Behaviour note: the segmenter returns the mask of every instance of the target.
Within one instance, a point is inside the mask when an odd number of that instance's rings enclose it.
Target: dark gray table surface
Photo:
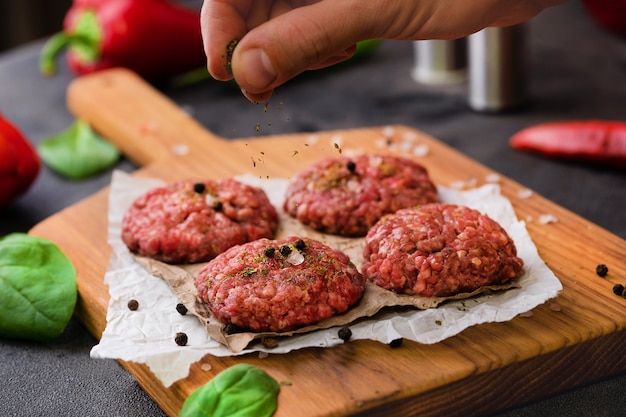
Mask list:
[[[523,128],[544,121],[593,118],[626,120],[626,41],[601,30],[588,18],[579,2],[571,1],[564,5],[544,12],[528,24],[530,106],[524,110],[500,115],[488,115],[472,112],[466,105],[466,85],[433,87],[417,84],[409,77],[413,61],[412,43],[384,41],[368,59],[360,64],[307,74],[278,89],[265,113],[263,106],[247,103],[232,85],[210,81],[182,88],[160,87],[173,100],[190,111],[208,129],[224,138],[399,124],[411,126],[426,132],[506,176],[510,177],[626,240],[626,174],[546,159],[512,150],[508,145],[509,136]],[[74,319],[57,340],[45,343],[0,339],[0,416],[162,416],[162,412],[129,375],[115,361],[90,359],[89,350],[98,341]],[[37,59],[43,40],[0,54],[0,112],[14,122],[35,143],[68,127],[74,120],[65,107],[66,87],[73,77],[63,64],[57,77],[46,79],[38,74]],[[0,236],[12,232],[25,232],[40,221],[102,188],[110,182],[111,170],[84,181],[65,181],[44,167],[36,182],[27,194],[0,212]],[[619,375],[499,414],[503,417],[565,416],[626,416],[626,375]],[[122,159],[115,168],[131,172],[136,166]]]

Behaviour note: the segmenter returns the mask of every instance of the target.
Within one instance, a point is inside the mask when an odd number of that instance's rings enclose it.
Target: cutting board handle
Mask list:
[[[143,166],[160,159],[185,154],[214,150],[224,145],[225,140],[213,135],[182,109],[133,72],[122,68],[115,68],[80,77],[71,82],[67,91],[67,107],[76,117],[86,121],[105,138],[117,146],[124,155],[139,166]]]

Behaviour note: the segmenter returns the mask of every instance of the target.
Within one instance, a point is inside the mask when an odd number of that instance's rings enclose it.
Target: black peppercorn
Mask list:
[[[230,323],[231,324],[227,324],[223,329],[224,333],[228,334],[229,335],[233,334],[240,333],[244,332],[245,330],[238,326],[234,324]]]
[[[278,346],[278,343],[276,339],[271,337],[262,337],[261,340],[262,345],[266,348],[271,349],[272,349]]]
[[[305,249],[306,247],[306,243],[301,239],[300,239],[296,241],[294,245],[296,249],[301,250]]]
[[[596,271],[597,275],[601,277],[605,277],[608,273],[608,267],[604,264],[600,264],[596,266]]]
[[[348,342],[350,339],[352,335],[352,332],[350,328],[348,327],[342,327],[338,332],[338,337],[345,342]]]
[[[269,258],[273,257],[275,252],[275,248],[273,247],[269,247],[265,249],[264,254],[265,256]]]
[[[352,161],[348,161],[346,166],[348,170],[352,173],[354,173],[356,169],[356,164]]]
[[[292,249],[287,245],[282,245],[279,250],[282,256],[288,256],[292,251]]]
[[[403,342],[403,338],[393,339],[389,344],[389,346],[393,348],[396,348],[401,346]]]
[[[615,284],[613,287],[613,293],[616,295],[620,296],[624,294],[625,289],[624,285],[620,284]]]
[[[195,183],[193,187],[194,192],[195,192],[199,194],[203,193],[205,190],[205,184],[201,183]]]
[[[134,299],[132,299],[128,301],[127,306],[131,311],[135,311],[138,309],[139,305],[138,301]]]
[[[179,302],[176,306],[176,309],[179,314],[184,315],[188,312],[188,310],[184,304],[180,303]]]
[[[176,334],[174,339],[176,344],[180,346],[185,346],[188,342],[188,337],[185,333],[181,332],[176,333]]]
[[[213,209],[218,212],[222,211],[223,207],[223,205],[221,201],[215,201],[212,206]]]

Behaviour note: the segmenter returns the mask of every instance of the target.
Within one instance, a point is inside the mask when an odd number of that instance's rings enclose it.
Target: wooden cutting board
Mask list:
[[[498,180],[520,219],[532,219],[527,226],[541,256],[565,286],[560,296],[533,310],[532,317],[518,317],[506,323],[492,323],[471,327],[460,334],[431,346],[406,341],[398,349],[372,341],[355,341],[329,349],[311,348],[261,359],[256,355],[221,358],[207,356],[192,366],[189,377],[166,389],[143,364],[121,363],[168,415],[176,416],[188,394],[227,367],[243,361],[259,366],[280,381],[288,381],[281,388],[276,417],[365,415],[474,416],[499,412],[573,387],[626,371],[626,300],[611,293],[614,283],[626,283],[626,242],[535,193],[527,199],[517,194],[526,187],[502,176]],[[349,150],[390,151],[403,146],[405,155],[425,144],[430,152],[417,160],[427,167],[435,184],[448,185],[458,182],[483,184],[496,173],[421,132],[401,126],[225,140],[212,135],[175,104],[133,74],[123,70],[112,70],[76,79],[68,89],[68,106],[75,115],[88,121],[141,167],[134,176],[161,178],[168,181],[201,176],[215,178],[250,173],[264,177],[287,177],[311,162]],[[103,282],[111,249],[107,244],[107,188],[55,215],[34,227],[30,233],[55,241],[72,260],[77,269],[79,297],[76,315],[98,339],[106,326],[108,288]],[[608,265],[611,273],[605,279],[596,275],[595,266],[601,262]],[[545,213],[559,220],[545,225],[536,220]]]

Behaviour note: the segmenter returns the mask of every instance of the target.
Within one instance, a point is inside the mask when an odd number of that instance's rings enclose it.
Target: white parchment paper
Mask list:
[[[151,188],[164,184],[160,180],[137,178],[116,170],[113,175],[110,191],[108,217],[108,242],[113,250],[105,278],[110,294],[106,327],[100,341],[91,351],[92,358],[118,359],[146,364],[160,381],[167,387],[188,375],[190,365],[207,355],[222,356],[235,355],[231,350],[211,338],[197,318],[191,315],[182,316],[175,309],[178,300],[166,282],[151,275],[137,263],[120,238],[122,217],[133,200]],[[500,293],[446,303],[436,308],[423,310],[414,309],[384,310],[371,319],[364,319],[350,325],[353,339],[369,339],[387,343],[399,338],[403,338],[426,344],[436,343],[456,334],[471,326],[483,323],[508,321],[556,296],[562,288],[561,283],[540,258],[523,222],[518,220],[510,202],[501,195],[498,184],[489,184],[465,192],[439,186],[440,201],[469,206],[489,215],[504,227],[516,243],[518,254],[524,261],[524,274],[519,281],[520,288]],[[276,355],[307,347],[331,347],[344,342],[338,336],[336,327],[282,339],[276,348],[265,348],[260,344],[236,354],[243,354],[257,351]],[[240,176],[238,180],[263,188],[274,205],[280,211],[287,183],[287,179],[262,179],[252,176]],[[362,239],[327,239],[326,243],[346,252],[358,267],[361,263]],[[281,214],[282,223],[277,237],[289,235],[297,225]],[[176,332],[185,332],[189,339],[187,346],[179,346],[173,341]],[[140,307],[135,311],[130,311],[126,305],[131,298],[137,300]],[[312,236],[324,241],[324,235],[311,232]]]

